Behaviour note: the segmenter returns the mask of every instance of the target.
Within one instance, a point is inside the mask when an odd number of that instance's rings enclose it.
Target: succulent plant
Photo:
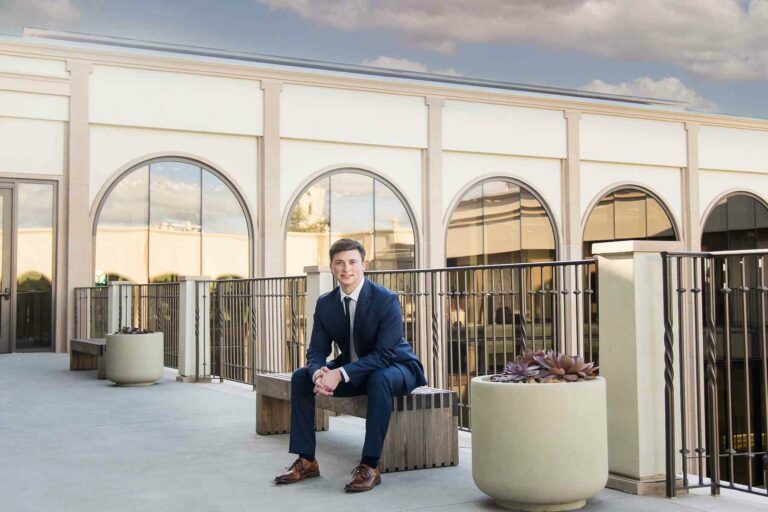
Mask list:
[[[592,363],[586,363],[581,356],[571,356],[551,350],[546,352],[526,350],[516,358],[515,362],[509,362],[501,374],[491,376],[489,379],[494,382],[572,382],[580,380],[590,380],[596,378],[598,368]]]
[[[155,332],[150,330],[137,327],[127,326],[123,326],[116,334],[149,334]]]

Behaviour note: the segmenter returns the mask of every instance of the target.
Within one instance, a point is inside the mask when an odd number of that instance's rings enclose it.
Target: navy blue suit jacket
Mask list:
[[[391,291],[365,279],[356,305],[354,323],[354,340],[356,352],[359,358],[355,363],[350,362],[349,339],[349,325],[346,320],[338,286],[318,299],[314,315],[314,321],[310,343],[307,353],[307,366],[311,374],[324,366],[335,368],[343,366],[352,385],[360,385],[372,371],[393,366],[398,367],[404,375],[407,392],[427,384],[422,365],[408,342],[404,339],[401,307],[397,296]],[[326,361],[331,352],[334,340],[340,349],[340,355],[330,363]]]

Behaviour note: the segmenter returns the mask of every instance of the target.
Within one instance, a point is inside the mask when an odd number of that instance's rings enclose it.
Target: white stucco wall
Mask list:
[[[561,225],[561,176],[562,164],[560,160],[478,154],[472,153],[445,152],[443,156],[443,209],[444,223],[448,224],[450,213],[449,209],[458,201],[468,185],[481,179],[493,177],[510,177],[518,180],[540,195],[553,215],[553,220],[558,230]]]
[[[716,170],[701,170],[699,179],[700,187],[699,197],[702,227],[708,215],[715,202],[725,195],[735,192],[748,192],[761,198],[768,203],[768,174],[759,174],[752,172],[732,172]]]
[[[214,76],[209,76],[107,66],[95,65],[90,78],[90,120],[95,123],[248,135],[261,135],[263,122],[263,98],[260,81]]]
[[[589,209],[608,189],[619,188],[624,185],[630,184],[642,187],[652,192],[661,199],[672,215],[679,233],[682,227],[682,195],[681,170],[677,168],[620,164],[612,164],[593,162],[582,162],[580,182],[581,190],[581,211],[582,227],[586,225]]]
[[[699,132],[699,167],[703,169],[714,169],[759,172],[768,172],[768,131],[763,131],[707,126],[701,126]]]
[[[67,122],[0,117],[0,144],[3,148],[0,152],[0,172],[63,175],[65,166]]]
[[[69,118],[69,99],[64,96],[59,96],[40,94],[35,94],[11,91],[4,91],[0,90],[0,116],[59,121],[67,121]]]
[[[5,72],[14,74],[44,76],[62,78],[68,78],[69,76],[65,61],[52,59],[23,57],[12,55],[0,55],[0,72]]]
[[[683,123],[638,119],[626,117],[584,114],[581,118],[580,129],[581,159],[594,161],[682,167],[687,165],[686,144],[686,131]]]
[[[91,126],[90,158],[90,186],[89,193],[91,209],[97,195],[116,173],[127,165],[156,156],[183,156],[200,159],[222,172],[228,177],[243,196],[252,215],[256,214],[257,196],[257,164],[258,158],[257,141],[255,137],[219,135],[187,132],[103,126]]]
[[[416,148],[425,148],[427,144],[427,108],[424,98],[420,97],[298,85],[285,84],[281,93],[281,109],[280,128],[282,137],[287,138],[369,144],[383,146],[396,146]]]
[[[555,158],[565,158],[567,149],[566,138],[566,121],[562,111],[476,103],[461,101],[446,101],[443,116],[443,146],[445,150],[513,155],[522,155]]]
[[[291,198],[299,194],[302,187],[311,177],[322,171],[342,167],[357,167],[372,171],[381,176],[394,185],[404,196],[419,226],[421,226],[421,199],[422,151],[417,149],[379,147],[347,144],[341,144],[288,140],[282,140],[281,145],[281,212],[283,220],[291,206]]]

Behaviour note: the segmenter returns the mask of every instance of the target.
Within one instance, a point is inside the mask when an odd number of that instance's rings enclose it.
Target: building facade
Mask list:
[[[361,239],[369,249],[368,268],[388,269],[576,259],[590,255],[592,242],[623,239],[681,240],[688,250],[768,247],[768,121],[689,112],[676,103],[448,77],[221,52],[27,29],[24,36],[0,38],[0,210],[2,217],[0,352],[35,350],[65,351],[72,332],[73,288],[114,280],[149,282],[175,280],[180,275],[205,275],[215,278],[296,275],[307,265],[324,264],[330,243],[343,235]]]

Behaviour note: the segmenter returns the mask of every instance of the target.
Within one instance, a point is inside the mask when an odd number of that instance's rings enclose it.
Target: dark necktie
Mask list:
[[[344,297],[344,304],[345,318],[346,324],[349,329],[349,339],[350,361],[354,362],[358,359],[354,345],[353,334],[351,323],[350,306],[352,301],[352,297]]]

